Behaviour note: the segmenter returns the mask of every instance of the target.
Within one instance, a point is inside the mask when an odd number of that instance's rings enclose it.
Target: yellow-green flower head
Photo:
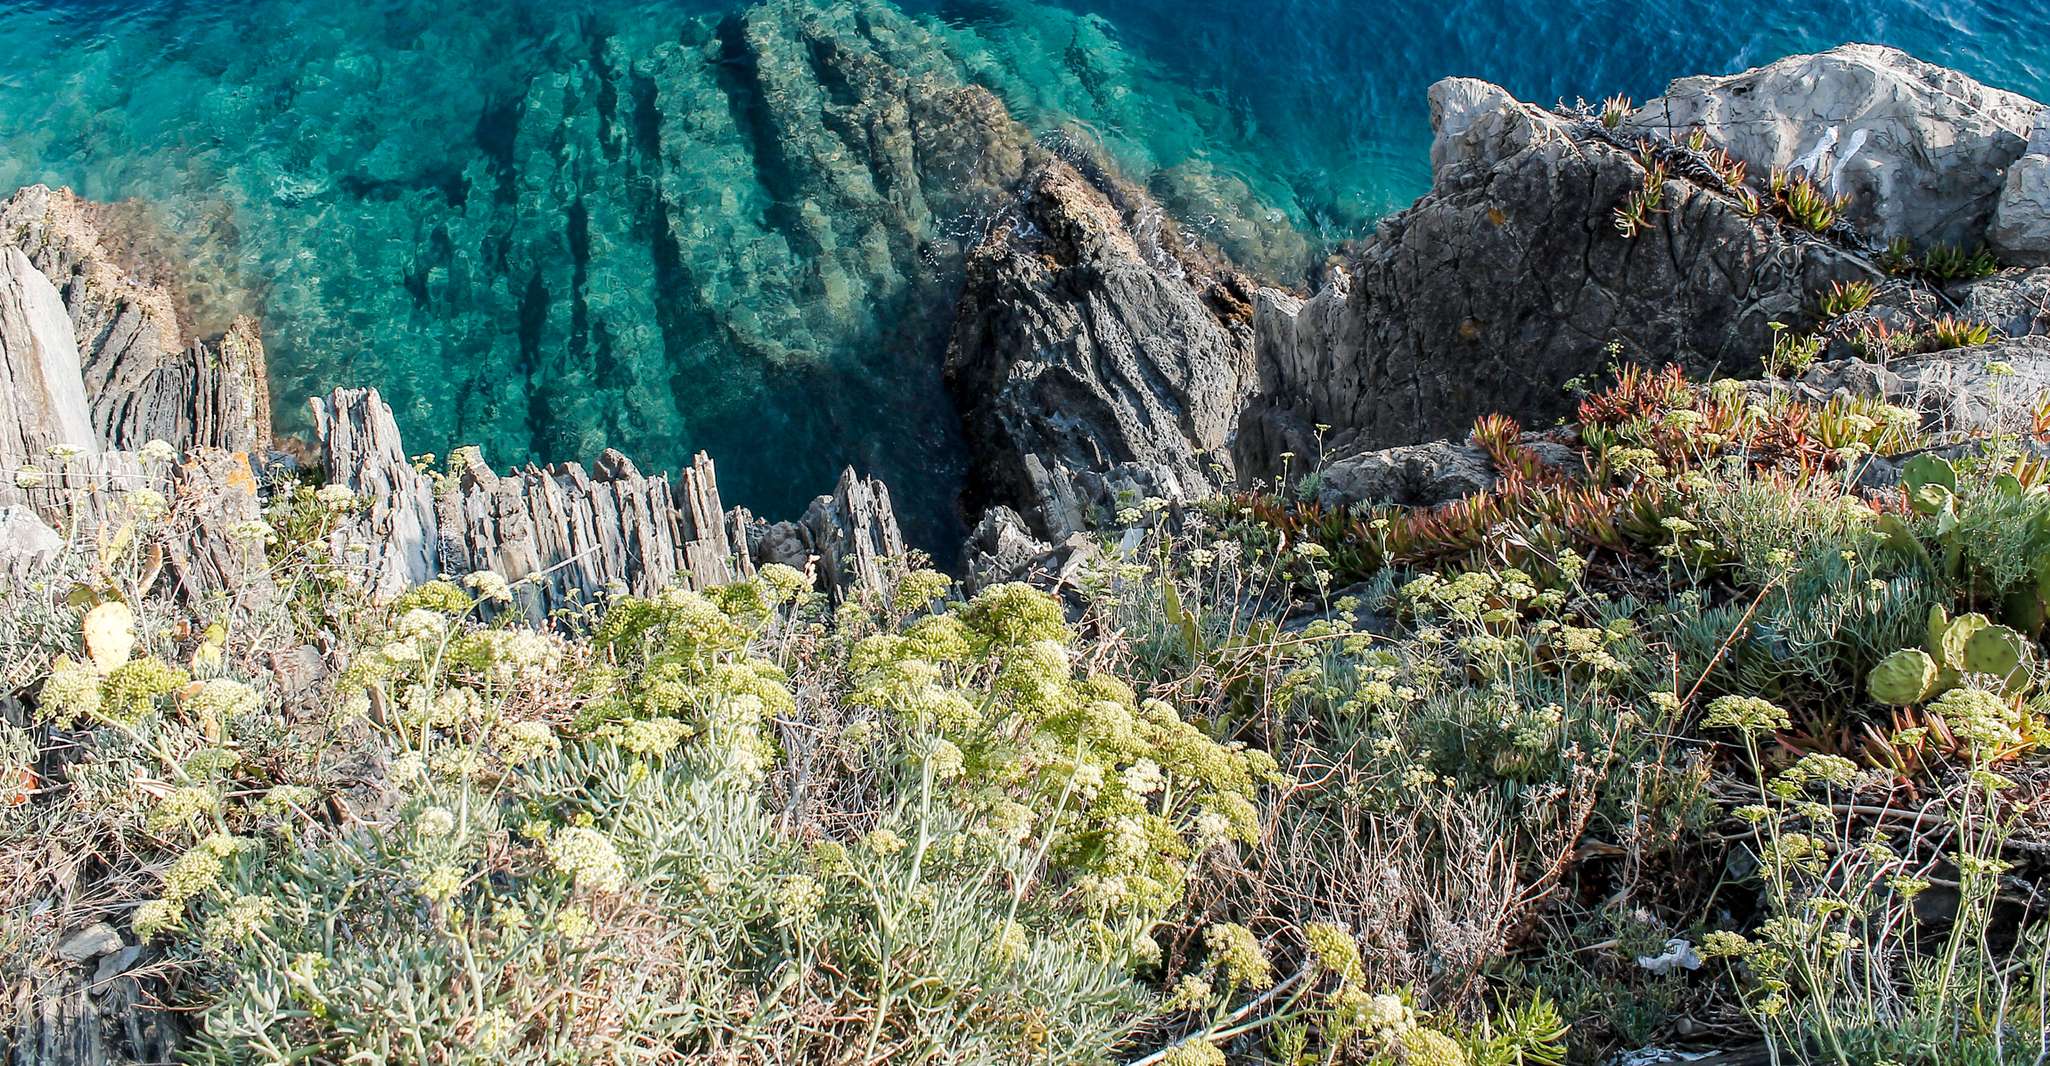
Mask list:
[[[1973,688],[1956,688],[1944,694],[1928,706],[1929,711],[1942,719],[1956,736],[1977,748],[1996,747],[2019,743],[2022,739],[2019,729],[2019,712],[2003,698],[1993,693]]]
[[[102,684],[99,713],[110,720],[136,726],[155,712],[158,698],[187,684],[190,679],[186,673],[152,656],[130,661],[109,673]]]
[[[1340,926],[1329,923],[1313,922],[1306,926],[1304,931],[1311,955],[1322,968],[1338,976],[1346,983],[1355,984],[1364,980],[1363,965],[1357,942],[1347,930]]]
[[[183,908],[181,904],[169,899],[159,898],[145,901],[136,907],[131,914],[131,924],[134,931],[141,940],[146,941],[163,932],[183,925]]]
[[[207,921],[201,940],[208,949],[218,951],[231,945],[245,943],[252,939],[275,912],[276,902],[268,897],[245,894],[239,896]]]
[[[1029,946],[1028,936],[1024,926],[1014,919],[1006,919],[1000,925],[990,943],[991,956],[1001,964],[1011,964],[1025,957]]]
[[[1698,954],[1705,958],[1729,957],[1736,958],[1749,954],[1754,948],[1752,942],[1736,932],[1717,930],[1704,935]]]
[[[952,583],[951,578],[944,574],[927,569],[913,571],[905,575],[895,590],[894,604],[898,610],[905,611],[921,609],[944,596]]]
[[[649,719],[629,721],[620,728],[619,745],[632,753],[645,756],[667,756],[694,732],[693,727],[678,719],[670,717],[657,717]]]
[[[970,628],[995,644],[1002,646],[1020,646],[1037,641],[1051,641],[1064,644],[1072,637],[1059,601],[1052,596],[1023,583],[1011,582],[997,585],[982,591],[960,612],[963,620]]]
[[[1819,753],[1810,753],[1803,756],[1790,770],[1804,781],[1817,781],[1836,786],[1848,785],[1854,782],[1859,771],[1854,762],[1841,756]]]
[[[1456,1040],[1434,1029],[1418,1027],[1408,1031],[1401,1037],[1405,1066],[1468,1066],[1468,1059],[1464,1050]]]
[[[624,863],[610,839],[596,830],[586,827],[566,827],[556,831],[550,838],[546,848],[549,861],[557,871],[571,877],[578,888],[604,892],[617,891],[624,886],[626,879]]]
[[[189,826],[198,817],[211,814],[221,807],[221,797],[212,787],[188,786],[173,790],[158,800],[149,815],[148,824],[153,832],[164,833]]]
[[[418,888],[421,895],[430,901],[441,902],[449,900],[460,890],[467,876],[464,869],[454,864],[442,863],[431,867],[418,881]]]
[[[770,603],[778,605],[794,602],[811,591],[811,585],[802,572],[784,564],[773,563],[763,566],[756,575],[763,585]]]
[[[417,834],[423,839],[436,840],[448,837],[456,831],[458,824],[457,816],[447,808],[439,806],[431,806],[422,810],[414,819],[414,827]]]
[[[905,840],[898,834],[887,828],[879,827],[869,831],[861,839],[862,845],[875,854],[885,856],[893,855],[903,850],[907,845]]]
[[[403,612],[394,622],[393,630],[400,639],[437,640],[447,632],[448,620],[444,615],[424,608],[415,608]]]
[[[256,690],[247,684],[227,678],[213,678],[199,682],[190,694],[183,696],[185,709],[205,719],[218,723],[224,723],[259,712],[262,708],[262,698]]]
[[[508,766],[521,766],[556,752],[560,747],[560,741],[547,723],[536,721],[503,722],[495,731],[494,740],[500,757]]]
[[[474,572],[466,576],[463,581],[464,586],[472,591],[481,602],[507,604],[514,602],[510,583],[504,576],[494,571],[485,570]]]
[[[1765,700],[1750,696],[1729,695],[1716,698],[1710,704],[1703,724],[1712,727],[1730,728],[1749,733],[1787,729],[1791,727],[1790,717],[1785,710]]]
[[[1230,983],[1241,988],[1258,990],[1270,987],[1273,982],[1272,965],[1266,957],[1255,935],[1245,926],[1234,923],[1217,923],[1205,929],[1204,938],[1209,964]]]
[[[772,896],[772,903],[780,925],[809,926],[815,924],[825,903],[825,889],[821,883],[809,875],[798,874],[786,877],[779,883]]]
[[[965,770],[964,755],[960,748],[945,738],[930,738],[923,753],[923,759],[937,779],[950,780],[959,777]]]
[[[1162,1066],[1226,1066],[1228,1060],[1222,1050],[1201,1037],[1193,1037],[1172,1047],[1162,1060]]]
[[[559,911],[554,918],[553,927],[558,934],[571,941],[581,941],[595,931],[596,923],[584,908],[576,906],[571,906]]]
[[[60,658],[53,666],[40,691],[37,702],[38,713],[44,718],[67,728],[79,721],[92,719],[98,715],[102,702],[101,677],[88,666],[74,663],[67,658]]]

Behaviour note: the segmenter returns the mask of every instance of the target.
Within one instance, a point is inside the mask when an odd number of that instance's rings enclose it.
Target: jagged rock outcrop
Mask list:
[[[1037,535],[1056,540],[1088,526],[1119,490],[1184,499],[1202,496],[1229,479],[1228,445],[1252,369],[1250,282],[1183,237],[1149,196],[1095,168],[1053,161],[1034,173],[986,241],[971,255],[948,356],[949,381],[961,408],[975,468],[969,511],[1000,503],[1015,508]]]
[[[2037,113],[2024,155],[2009,166],[1994,212],[1988,235],[1991,246],[2010,262],[2036,264],[2050,262],[2050,107]]]
[[[253,320],[241,317],[217,338],[199,340],[181,314],[172,285],[149,276],[166,268],[143,262],[135,249],[112,246],[101,234],[105,207],[82,200],[70,192],[39,185],[22,189],[0,204],[0,245],[17,246],[60,292],[70,321],[93,426],[105,447],[130,450],[157,439],[182,447],[253,451],[266,447],[270,438],[270,412],[262,343]]]
[[[0,245],[0,469],[10,476],[0,480],[0,503],[11,502],[16,471],[47,459],[53,447],[88,453],[100,451],[100,439],[92,428],[72,327],[56,289],[17,247]]]
[[[771,524],[753,532],[753,560],[761,564],[779,563],[813,573],[839,603],[852,591],[863,588],[889,597],[902,573],[907,551],[886,486],[878,479],[861,477],[851,468],[843,471],[832,493],[816,497],[799,520]]]
[[[63,529],[90,537],[144,515],[168,524],[180,534],[170,538],[160,566],[165,577],[191,603],[207,602],[223,595],[245,600],[269,595],[269,583],[260,570],[261,553],[230,535],[235,526],[261,517],[257,483],[247,452],[231,452],[215,446],[195,447],[182,461],[119,448],[95,426],[95,409],[120,408],[125,402],[115,389],[111,406],[96,407],[89,396],[74,326],[77,302],[68,311],[57,287],[19,246],[0,242],[0,506],[8,514],[9,568],[28,556],[47,554]],[[194,402],[195,425],[222,425],[218,394]],[[260,393],[260,387],[224,385],[225,392],[246,396]],[[232,373],[260,374],[260,361]],[[20,195],[6,202],[8,209],[23,202]]]
[[[442,575],[460,578],[477,571],[494,571],[513,584],[515,603],[533,621],[545,620],[557,610],[595,603],[604,593],[649,595],[671,584],[700,588],[736,581],[753,571],[746,517],[728,513],[720,499],[713,463],[702,454],[675,478],[643,475],[624,454],[607,449],[589,469],[575,462],[523,467],[503,476],[494,473],[476,448],[459,452],[448,474],[420,470],[408,458],[392,414],[375,389],[341,389],[311,403],[315,439],[333,483],[346,487],[362,502],[332,535],[336,556],[360,567],[359,576],[376,595],[389,596]],[[903,556],[904,543],[882,483],[847,473],[834,494],[817,500],[799,525],[807,533],[794,563],[803,568],[810,553],[821,557],[821,581],[837,592],[857,583],[886,588],[884,560]]]
[[[175,1061],[183,1030],[173,1012],[160,1007],[133,972],[142,951],[134,946],[101,952],[97,943],[90,954],[62,960],[63,972],[46,985],[17,985],[6,1025],[0,1025],[0,1061],[15,1066],[103,1066],[114,1063],[165,1063]]]
[[[1698,373],[1751,371],[1771,345],[1771,322],[1804,323],[1814,294],[1833,281],[1880,276],[1866,260],[1844,246],[1748,213],[1709,175],[1666,178],[1663,210],[1634,238],[1618,232],[1613,210],[1647,179],[1643,163],[1592,120],[1547,112],[1473,79],[1447,79],[1431,89],[1434,181],[1430,194],[1384,222],[1374,238],[1310,300],[1262,290],[1255,307],[1258,392],[1243,414],[1234,450],[1242,479],[1274,477],[1284,457],[1349,452],[1464,432],[1479,413],[1509,411],[1533,424],[1568,411],[1564,382],[1618,360],[1675,361]]]
[[[1818,54],[1794,56],[1735,75],[1684,77],[1626,119],[1625,130],[1678,137],[1696,129],[1761,175],[1775,166],[1827,177],[1831,191],[1851,194],[1848,219],[1879,241],[1904,236],[1920,250],[1941,242],[1969,249],[1983,243],[2010,166],[2022,156],[2040,104],[1882,45],[1848,44]]]

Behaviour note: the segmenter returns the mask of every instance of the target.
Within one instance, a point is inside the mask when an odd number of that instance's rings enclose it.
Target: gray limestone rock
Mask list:
[[[1991,246],[2010,262],[2036,264],[2050,263],[2050,108],[2037,113],[2026,153],[2009,168],[1995,209],[1989,234]]]
[[[1552,114],[1471,79],[1451,79],[1432,87],[1433,113],[1439,121],[1434,188],[1410,208],[1385,220],[1376,236],[1310,300],[1263,290],[1254,301],[1258,391],[1242,416],[1234,450],[1242,483],[1276,476],[1287,454],[1308,456],[1339,449],[1373,449],[1467,431],[1479,414],[1503,410],[1534,424],[1570,412],[1563,383],[1617,361],[1678,362],[1697,374],[1752,371],[1771,342],[1770,322],[1806,322],[1812,298],[1832,281],[1879,276],[1869,262],[1835,243],[1750,215],[1725,191],[1677,176],[1665,180],[1665,209],[1635,238],[1618,232],[1613,209],[1647,179],[1640,161],[1592,122]]]
[[[67,448],[88,454],[100,451],[100,441],[91,424],[73,329],[56,289],[19,248],[0,245],[0,503],[10,502],[18,491],[16,474],[25,467],[35,469],[48,465],[52,448]]]
[[[1794,56],[1734,75],[1684,77],[1626,119],[1626,130],[1682,136],[1697,128],[1761,176],[1776,166],[1827,178],[1831,190],[1852,196],[1847,218],[1880,242],[1899,235],[1921,248],[1940,242],[1972,248],[1984,241],[2010,165],[2022,156],[2040,105],[2024,97],[1984,85],[1960,73],[1919,60],[1897,49],[1869,44],[1848,44],[1818,54]]]
[[[182,317],[171,283],[153,279],[170,268],[141,262],[135,249],[116,246],[102,237],[104,209],[69,192],[38,185],[24,188],[0,203],[0,244],[13,244],[57,287],[73,329],[93,426],[105,446],[131,450],[157,438],[182,448],[216,447],[234,451],[260,450],[270,440],[270,414],[262,345],[253,319],[239,318],[219,337],[199,339]]]
[[[1251,378],[1251,286],[1183,236],[1146,194],[1096,169],[1055,161],[1034,172],[986,241],[971,255],[948,356],[948,378],[963,414],[979,488],[968,501],[971,513],[994,503],[1014,506],[1036,534],[1056,540],[1093,523],[1089,510],[1104,494],[1081,482],[1090,474],[1117,475],[1170,498],[1197,498],[1221,485],[1235,415]]]
[[[1330,462],[1317,474],[1316,491],[1318,503],[1327,508],[1339,509],[1362,503],[1434,506],[1491,489],[1499,478],[1488,456],[1479,448],[1442,441],[1378,450]]]
[[[1952,287],[1951,292],[1957,303],[1957,313],[1966,318],[1986,322],[2006,336],[2015,337],[2037,334],[2050,334],[2050,265],[2024,270],[2010,270],[1985,278]]]

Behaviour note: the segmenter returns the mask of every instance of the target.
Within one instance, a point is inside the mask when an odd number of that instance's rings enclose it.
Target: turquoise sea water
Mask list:
[[[775,28],[802,0],[753,7],[702,0],[241,0],[0,1],[0,189],[38,180],[144,206],[193,265],[191,301],[204,330],[243,310],[262,314],[284,429],[301,426],[300,399],[341,383],[381,387],[418,451],[479,442],[494,463],[591,457],[609,443],[651,468],[676,467],[698,448],[716,456],[729,502],[790,516],[849,462],[891,481],[915,542],[938,548],[954,540],[962,450],[939,372],[950,250],[973,238],[978,218],[901,215],[902,189],[822,199],[810,184],[867,142],[820,116],[848,87],[821,85],[819,106],[790,98],[778,78],[822,71],[820,47],[867,50],[911,79],[969,80],[987,86],[1030,128],[1093,138],[1190,223],[1269,276],[1297,277],[1309,256],[1415,197],[1428,181],[1425,87],[1445,74],[1488,77],[1528,100],[1654,94],[1675,75],[1729,71],[1851,39],[1885,42],[2040,99],[2050,99],[2050,3],[2007,0],[1793,0],[1387,0],[1048,0],[819,0],[845,34],[830,44]]]

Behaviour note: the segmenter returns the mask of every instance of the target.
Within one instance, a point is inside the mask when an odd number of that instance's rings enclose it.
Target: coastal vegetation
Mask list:
[[[166,952],[155,968],[166,1002],[190,1013],[193,1061],[1274,1062],[1558,1064],[1673,1037],[1768,1043],[1786,1062],[2034,1062],[2044,1049],[2045,930],[2025,872],[2041,855],[2050,474],[2027,435],[1990,434],[1938,458],[1902,408],[1760,399],[1739,384],[1627,369],[1582,398],[1572,468],[1537,462],[1507,418],[1483,419],[1472,436],[1506,474],[1496,489],[1450,507],[1325,513],[1290,490],[1183,504],[1133,500],[1122,540],[1057,592],[1001,583],[969,594],[919,568],[836,605],[788,567],[713,589],[619,597],[528,627],[498,574],[453,575],[379,604],[360,591],[325,536],[366,501],[334,486],[286,491],[241,536],[243,562],[290,592],[256,608],[176,603],[153,580],[184,516],[148,490],[129,495],[120,525],[73,541],[11,592],[0,640],[27,718],[4,731],[8,955],[35,955],[59,932],[112,922]],[[318,647],[317,681],[294,685],[277,656]],[[1863,473],[1908,451],[1897,487],[1866,488]]]

